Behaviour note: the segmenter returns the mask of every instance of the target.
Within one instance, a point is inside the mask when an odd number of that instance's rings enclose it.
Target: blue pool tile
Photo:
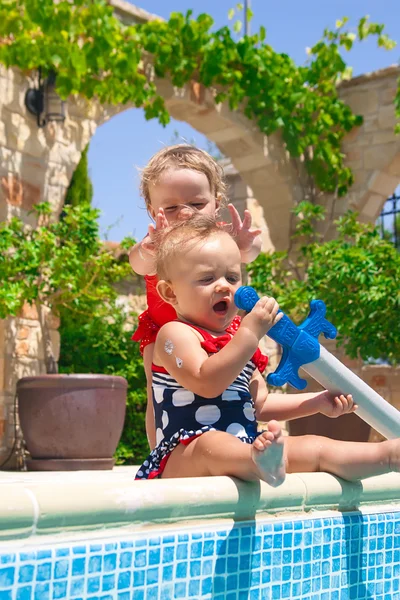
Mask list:
[[[11,589],[9,590],[0,590],[0,600],[13,600],[12,595],[13,597],[13,593]]]
[[[14,584],[15,574],[15,567],[3,567],[5,568],[0,568],[0,590],[5,588],[10,587]]]
[[[212,577],[206,577],[202,580],[201,587],[201,591],[202,595],[204,595],[211,594],[212,590],[212,585],[213,581]]]
[[[35,560],[36,559],[36,555],[35,552],[22,552],[19,554],[19,558],[21,562],[25,562],[29,561],[31,562]]]
[[[35,585],[34,592],[34,600],[49,600],[50,596],[50,587],[49,583],[39,583]]]
[[[182,560],[188,557],[188,545],[186,544],[178,544],[176,548],[176,557],[178,560]]]
[[[103,564],[103,568],[104,572],[111,572],[115,571],[117,562],[117,555],[114,553],[109,553],[111,554],[106,554],[104,557]]]
[[[173,567],[172,565],[168,565],[162,568],[162,579],[164,582],[169,581],[173,581]]]
[[[187,562],[178,562],[176,566],[175,575],[176,579],[182,579],[187,577],[187,569],[188,567]]]
[[[216,594],[225,592],[226,582],[225,578],[223,577],[218,576],[214,577],[214,591]]]
[[[190,577],[196,577],[200,576],[201,570],[201,561],[199,560],[197,561],[191,561],[190,564]]]
[[[257,553],[253,553],[251,559],[251,565],[253,569],[259,569],[261,565],[261,553],[259,552]]]
[[[100,589],[100,585],[101,581],[100,580],[100,576],[95,576],[93,577],[89,577],[87,581],[87,591],[90,595],[91,594],[97,593]]]
[[[122,569],[130,568],[132,565],[133,557],[133,553],[130,551],[123,551],[119,556],[119,568]]]
[[[18,587],[16,593],[16,600],[32,600],[33,596],[33,590],[32,586],[21,586],[23,587]],[[0,599],[1,597],[1,592],[0,594]]]
[[[127,570],[123,571],[118,574],[118,590],[123,590],[121,589],[129,588],[131,584],[131,571]]]
[[[232,575],[228,575],[227,580],[227,586],[226,586],[228,591],[237,589],[238,585],[238,576],[235,574],[230,574]]]
[[[177,582],[179,583],[175,583],[174,590],[175,599],[176,598],[186,598],[186,594],[187,586],[185,582]]]
[[[214,554],[215,544],[214,540],[207,540],[204,542],[203,549],[203,556],[210,556]]]
[[[200,581],[195,579],[196,580],[193,580],[189,581],[189,597],[194,597],[197,599],[196,597],[199,595],[200,591]]]
[[[115,551],[117,548],[118,547],[117,543],[113,542],[114,543],[109,543],[105,544],[105,550],[106,552]]]
[[[158,549],[151,549],[149,552],[149,565],[156,565],[160,564],[160,557],[161,555],[160,548],[156,548]]]
[[[211,575],[213,571],[213,561],[211,560],[206,560],[201,562],[201,574],[203,577]]]
[[[103,592],[107,592],[114,589],[116,583],[114,574],[107,574],[102,576],[102,586],[101,588]]]
[[[161,542],[161,541],[160,537],[156,536],[157,537],[151,537],[149,540],[149,545],[152,546],[160,546]]]
[[[173,562],[174,560],[175,546],[167,546],[163,548],[162,559],[162,563],[164,564]],[[180,544],[177,548],[177,558],[179,559],[187,557],[188,547],[186,544]]]
[[[86,562],[86,558],[76,558],[72,560],[72,574],[73,576],[84,575],[85,571]]]
[[[4,554],[0,555],[0,564],[6,564],[15,563],[16,559],[16,555],[13,553],[6,553],[8,554]]]
[[[263,584],[272,582],[271,581],[271,571],[269,570],[263,570],[262,573],[262,582]]]
[[[162,586],[160,597],[160,600],[174,600],[173,584],[168,584]]]
[[[50,581],[51,579],[52,564],[49,562],[46,563],[38,564],[36,574],[36,580],[39,581]]]
[[[224,558],[218,557],[216,561],[215,568],[216,575],[217,574],[225,574],[226,570],[226,559],[227,558],[223,557]]]
[[[249,569],[251,564],[251,554],[249,553],[240,556],[239,565],[239,567],[241,571]]]
[[[58,599],[62,599],[67,597],[67,591],[68,583],[65,579],[64,581],[58,581],[53,583],[53,592],[52,596],[54,600]]]
[[[83,593],[85,585],[85,580],[82,576],[78,578],[74,578],[71,580],[70,587],[70,596],[71,598],[75,598],[81,596]]]
[[[250,586],[250,572],[244,572],[239,574],[239,590],[246,590]],[[259,584],[260,577],[260,573],[258,570],[257,572],[252,574],[253,575],[258,575],[257,582],[256,580],[255,585]],[[252,583],[251,583],[252,586],[254,584]]]
[[[228,554],[230,555],[237,554],[239,551],[239,540],[234,538],[228,540]]]
[[[138,568],[143,567],[145,567],[147,563],[147,553],[145,550],[141,550],[135,552],[134,566]]]
[[[134,588],[135,587],[139,587],[144,585],[145,581],[145,574],[146,574],[145,570],[134,570],[133,575]],[[167,579],[163,577],[163,580],[167,580]]]
[[[149,585],[157,583],[159,578],[159,568],[157,567],[155,568],[151,568],[147,570],[146,575],[146,584]]]
[[[243,553],[247,553],[251,552],[251,538],[248,536],[244,537],[240,540],[240,552]]]
[[[18,575],[18,583],[28,583],[33,581],[35,568],[34,565],[23,565],[19,568]]]
[[[117,600],[131,600],[131,596],[130,592],[120,592],[119,594],[118,592]]]

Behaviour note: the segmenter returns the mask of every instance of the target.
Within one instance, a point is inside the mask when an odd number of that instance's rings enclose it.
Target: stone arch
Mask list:
[[[364,122],[362,126],[351,131],[344,140],[343,149],[346,156],[346,163],[354,172],[355,182],[345,200],[347,206],[356,209],[362,221],[375,221],[379,214],[388,196],[392,194],[400,181],[400,136],[396,136],[394,132],[396,121],[394,102],[400,73],[400,67],[395,65],[384,69],[358,77],[343,83],[340,87],[340,96],[352,108],[353,112],[364,115]]]

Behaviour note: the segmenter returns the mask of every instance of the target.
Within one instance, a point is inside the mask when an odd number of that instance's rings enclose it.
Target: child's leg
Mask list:
[[[393,471],[400,471],[400,439],[390,440],[379,443],[345,442],[320,436],[306,435],[308,436],[290,437],[285,438],[285,449],[287,460],[287,469],[288,473],[301,472],[316,472],[321,471],[331,473],[347,480],[356,480]]]
[[[156,446],[156,434],[154,413],[152,393],[152,375],[151,366],[153,361],[154,347],[154,343],[145,346],[143,353],[143,358],[144,366],[147,382],[147,398],[146,417],[145,421],[146,425],[146,432],[150,450],[153,450]]]
[[[274,486],[279,486],[285,479],[285,469],[283,455],[283,438],[280,426],[276,421],[270,421],[269,426],[269,431],[263,433],[251,444],[245,444],[229,433],[217,431],[211,431],[203,434],[194,440],[187,446],[181,444],[171,453],[162,477],[167,478],[186,477],[216,476],[221,475],[232,476],[249,481],[261,479]]]

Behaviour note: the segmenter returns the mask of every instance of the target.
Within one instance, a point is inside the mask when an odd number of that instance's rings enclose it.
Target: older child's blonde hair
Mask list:
[[[188,144],[179,144],[177,145],[167,146],[155,154],[144,168],[141,175],[140,192],[144,199],[148,210],[151,208],[151,186],[156,184],[162,173],[169,169],[189,169],[202,173],[207,176],[211,191],[219,201],[222,206],[226,203],[226,185],[224,181],[224,175],[223,168],[205,151]]]
[[[156,242],[156,253],[155,257],[156,267],[156,272],[159,280],[169,280],[169,266],[174,263],[174,259],[178,254],[181,255],[194,245],[209,238],[214,235],[230,235],[216,219],[214,215],[207,215],[193,211],[194,213],[192,217],[186,220],[176,222],[166,229],[161,230],[157,233]]]

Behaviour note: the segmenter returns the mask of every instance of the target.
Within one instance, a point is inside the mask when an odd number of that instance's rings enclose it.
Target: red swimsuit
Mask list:
[[[169,304],[162,300],[157,291],[156,287],[158,280],[157,275],[147,275],[144,277],[146,285],[147,303],[148,307],[138,318],[139,322],[138,327],[131,339],[140,343],[140,351],[143,355],[144,348],[149,344],[154,343],[159,330],[164,324],[177,319],[177,315],[175,309]]]

